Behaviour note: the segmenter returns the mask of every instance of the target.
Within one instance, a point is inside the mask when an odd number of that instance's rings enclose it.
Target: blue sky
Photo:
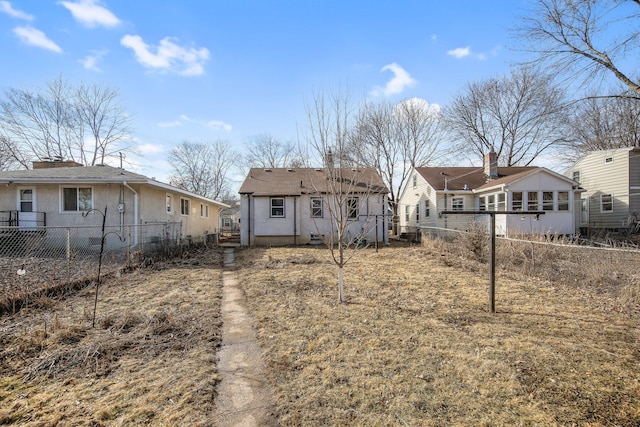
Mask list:
[[[223,139],[241,152],[244,140],[266,132],[281,140],[296,141],[297,129],[305,126],[304,100],[323,88],[346,87],[358,98],[396,101],[416,97],[443,106],[469,82],[505,74],[516,59],[509,30],[527,5],[526,0],[477,1],[415,0],[300,0],[296,1],[168,0],[13,0],[0,2],[0,48],[4,60],[0,72],[0,93],[12,88],[38,88],[60,76],[72,83],[97,83],[119,89],[121,105],[133,116],[133,134],[141,172],[165,181],[171,169],[165,160],[171,149],[185,140],[204,142]]]

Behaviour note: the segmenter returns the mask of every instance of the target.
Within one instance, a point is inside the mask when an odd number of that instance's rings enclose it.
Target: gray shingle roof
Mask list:
[[[53,181],[62,182],[121,182],[125,180],[132,182],[145,182],[150,179],[146,176],[106,165],[94,166],[70,167],[48,168],[11,171],[0,171],[0,180],[11,180],[15,182],[23,181],[26,182],[49,182]]]
[[[252,194],[256,196],[289,196],[327,192],[327,176],[323,168],[276,168],[270,169],[252,168],[239,190],[240,194]],[[379,174],[373,168],[353,169],[344,168],[340,170],[342,178],[347,182],[354,181],[351,192],[369,192],[386,194],[388,191]]]

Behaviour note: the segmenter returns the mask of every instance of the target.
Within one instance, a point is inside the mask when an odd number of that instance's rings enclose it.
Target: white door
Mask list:
[[[17,208],[18,212],[18,225],[21,227],[37,226],[36,199],[36,192],[35,188],[18,188],[18,204]]]

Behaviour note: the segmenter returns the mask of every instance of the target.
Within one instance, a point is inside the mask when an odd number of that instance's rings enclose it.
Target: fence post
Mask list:
[[[70,261],[71,257],[70,238],[70,228],[66,228],[66,248],[67,270],[67,284],[68,288],[71,284],[70,277]]]

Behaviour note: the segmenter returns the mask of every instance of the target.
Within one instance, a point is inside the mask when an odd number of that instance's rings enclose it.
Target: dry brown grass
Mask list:
[[[0,318],[0,425],[41,426],[68,425],[116,426],[125,425],[213,425],[215,388],[218,378],[216,371],[216,349],[221,340],[219,314],[221,295],[221,255],[214,251],[208,251],[107,280],[101,285],[96,329],[90,328],[93,309],[93,287],[87,288],[79,294],[59,302],[51,301],[47,310],[28,308],[14,315]]]
[[[622,311],[603,301],[612,296],[522,276],[514,279],[498,274],[496,314],[491,316],[488,309],[488,271],[480,263],[464,269],[446,266],[448,257],[435,250],[415,246],[365,250],[345,268],[345,289],[349,304],[338,304],[336,270],[326,250],[311,248],[280,248],[244,250],[238,254],[240,273],[257,326],[275,398],[277,416],[283,425],[410,425],[443,426],[549,425],[636,426],[640,424],[640,328],[637,311]]]

